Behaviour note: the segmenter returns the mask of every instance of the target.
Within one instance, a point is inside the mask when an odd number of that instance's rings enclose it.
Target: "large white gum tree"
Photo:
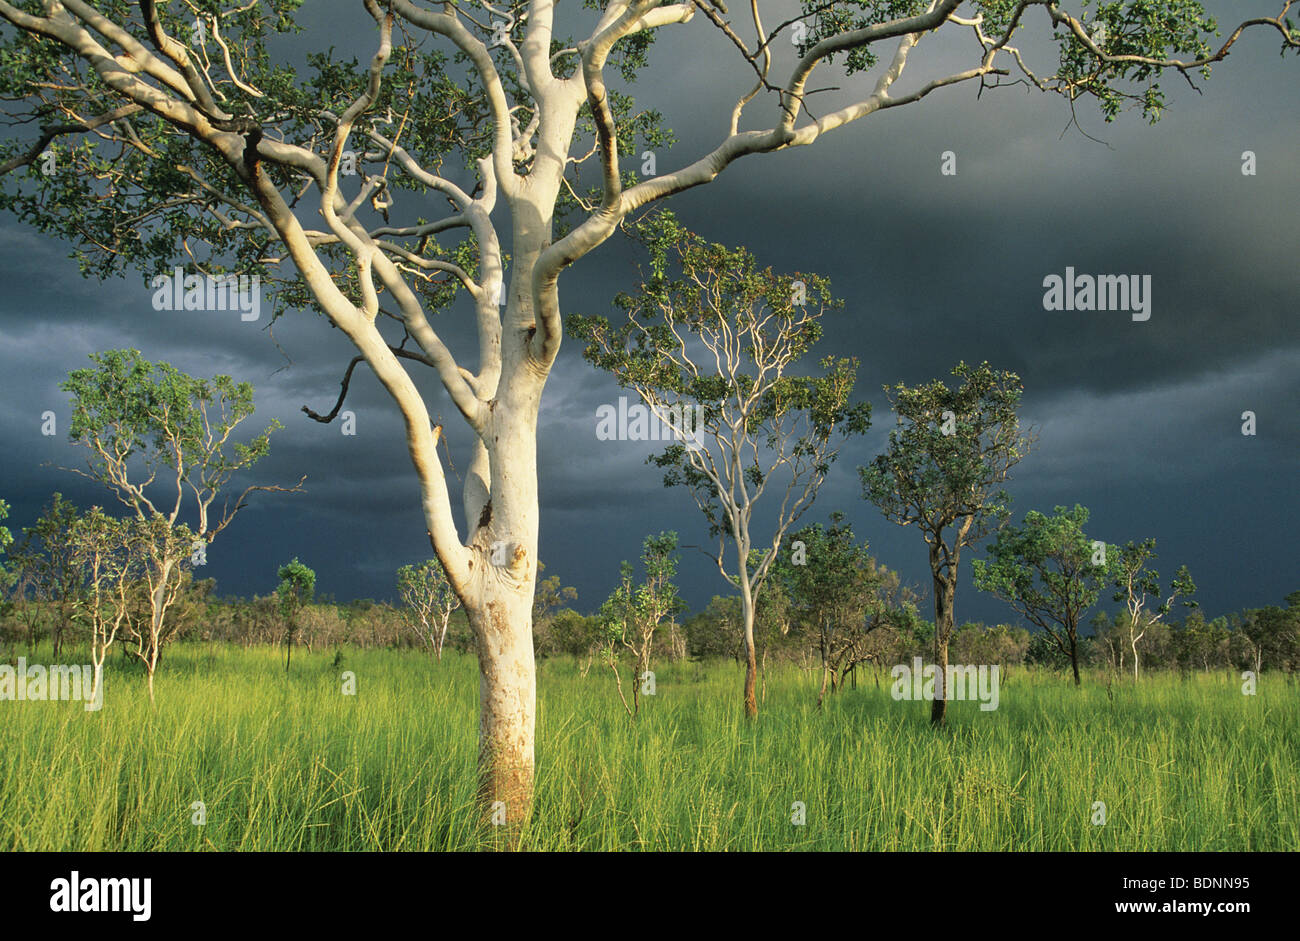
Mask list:
[[[347,336],[402,413],[430,540],[476,631],[481,668],[480,792],[486,808],[501,800],[511,823],[527,820],[532,801],[535,682],[530,616],[537,569],[538,500],[535,443],[539,401],[561,344],[560,277],[640,207],[713,180],[744,157],[807,146],[878,111],[915,103],[948,86],[1016,81],[1075,99],[1091,95],[1111,114],[1132,102],[1154,117],[1162,103],[1155,80],[1170,69],[1193,77],[1227,54],[1247,28],[1273,32],[1293,51],[1300,39],[1285,18],[1290,2],[1245,21],[1212,49],[1214,26],[1195,1],[1122,0],[1104,7],[1039,0],[800,0],[803,8],[754,0],[729,11],[723,1],[569,0],[560,26],[555,0],[490,4],[482,0],[423,5],[407,0],[358,0],[375,25],[369,65],[321,54],[295,68],[277,63],[268,47],[309,21],[294,0],[0,0],[0,90],[15,133],[0,155],[4,206],[38,228],[71,240],[89,273],[102,276],[131,265],[152,275],[181,261],[192,271],[257,273],[279,290],[281,304],[315,308]],[[620,169],[620,155],[667,141],[656,114],[638,110],[626,88],[652,79],[650,40],[686,29],[715,30],[729,54],[692,64],[702,83],[728,69],[753,77],[750,90],[718,116],[718,137],[666,173],[642,179]],[[428,409],[413,376],[431,368],[473,436],[458,525]],[[972,37],[970,63],[894,91],[915,47],[956,30]],[[478,350],[453,350],[429,318],[461,291],[472,303]],[[822,84],[838,85],[843,103],[809,111],[807,97]],[[338,45],[340,29],[318,21],[322,50]],[[1011,40],[1036,33],[1045,59]]]

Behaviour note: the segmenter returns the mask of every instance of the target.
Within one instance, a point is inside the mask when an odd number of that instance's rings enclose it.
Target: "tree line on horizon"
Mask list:
[[[826,524],[811,524],[790,537],[830,563],[822,566],[783,564],[756,619],[761,689],[769,666],[791,665],[823,674],[817,702],[868,675],[878,684],[890,665],[934,660],[934,624],[919,614],[920,596],[872,558],[838,512]],[[218,596],[214,578],[197,578],[193,567],[184,570],[168,612],[168,627],[156,660],[171,643],[205,643],[286,647],[286,671],[295,644],[310,652],[345,647],[421,650],[440,662],[445,650],[475,655],[476,638],[435,560],[401,567],[396,574],[397,601],[363,598],[342,602],[327,594],[315,595],[315,573],[295,558],[274,572],[280,584],[252,597]],[[581,675],[613,669],[619,692],[638,700],[639,676],[655,664],[725,660],[745,664],[744,613],[738,595],[715,595],[702,609],[690,612],[672,584],[677,549],[675,532],[648,537],[642,559],[648,577],[638,582],[632,564],[623,563],[619,583],[603,603],[584,612],[574,606],[578,594],[555,574],[540,579],[534,611],[534,649],[538,660],[569,658],[581,665]],[[104,517],[97,507],[83,516],[58,492],[38,520],[16,538],[0,526],[0,544],[8,548],[0,616],[0,654],[12,663],[22,648],[30,655],[47,642],[57,658],[90,643],[97,628],[94,573],[82,571],[83,559],[56,535],[59,526],[74,527]],[[1300,670],[1300,589],[1285,596],[1285,606],[1270,605],[1208,618],[1196,607],[1180,618],[1144,619],[1138,643],[1143,670],[1186,673],[1231,670],[1293,674]],[[966,622],[954,629],[949,645],[953,663],[1042,668],[1067,674],[1074,665],[1066,649],[1047,632],[1012,623]],[[1133,620],[1127,606],[1096,612],[1082,625],[1077,638],[1078,665],[1085,671],[1123,675],[1132,671]],[[147,665],[138,652],[152,615],[148,582],[142,579],[128,587],[121,640],[119,661]],[[9,509],[0,501],[0,521]]]

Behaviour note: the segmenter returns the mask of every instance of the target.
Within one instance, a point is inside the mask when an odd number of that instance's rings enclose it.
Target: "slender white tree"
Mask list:
[[[397,572],[397,583],[399,594],[405,607],[404,613],[407,624],[434,652],[436,659],[440,662],[452,613],[460,607],[460,602],[436,559],[431,559],[417,565],[404,565]]]
[[[143,525],[137,520],[119,520],[109,516],[98,507],[92,507],[89,511],[76,517],[66,534],[69,550],[84,579],[85,603],[81,612],[89,633],[93,678],[89,701],[99,703],[103,681],[103,667],[109,650],[117,639],[129,626],[128,618],[132,607],[132,592],[136,582],[145,574],[139,551],[140,543],[138,529]]]
[[[823,375],[805,378],[791,373],[822,336],[821,320],[829,309],[844,306],[831,298],[827,279],[811,274],[780,275],[758,267],[748,251],[711,244],[685,229],[666,211],[642,220],[634,230],[649,246],[652,273],[635,296],[620,294],[615,303],[629,312],[626,322],[613,325],[603,318],[570,317],[570,332],[588,342],[583,355],[634,391],[677,440],[652,460],[667,470],[664,484],[685,486],[706,519],[718,550],[711,556],[723,577],[740,592],[746,660],[743,706],[748,718],[758,714],[755,618],[767,579],[787,531],[812,504],[846,436],[865,433],[870,423],[870,403],[849,403],[858,367],[855,359],[827,357],[820,362]],[[771,519],[761,531],[754,514],[767,503]]]
[[[1130,647],[1135,682],[1140,676],[1138,646],[1151,626],[1163,620],[1172,609],[1174,601],[1181,596],[1188,597],[1197,590],[1186,566],[1181,566],[1172,580],[1168,597],[1160,601],[1161,590],[1159,573],[1149,566],[1156,557],[1156,541],[1151,537],[1139,543],[1129,542],[1123,547],[1111,546],[1108,550],[1112,563],[1114,600],[1124,602],[1127,615],[1127,637]],[[1195,609],[1197,602],[1185,599],[1184,606]]]

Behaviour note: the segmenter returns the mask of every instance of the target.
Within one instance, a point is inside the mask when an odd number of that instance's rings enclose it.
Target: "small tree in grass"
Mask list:
[[[901,585],[898,575],[877,564],[868,552],[866,543],[858,544],[842,513],[831,513],[829,528],[816,523],[792,533],[788,546],[796,548],[783,554],[774,571],[788,601],[789,616],[814,639],[821,663],[823,676],[816,702],[820,709],[827,692],[836,693],[858,665],[870,661],[880,650],[870,644],[872,632],[884,627],[898,625],[915,603],[911,592]]]
[[[1000,488],[1014,466],[1030,448],[1032,437],[1021,433],[1017,411],[1023,387],[1015,373],[994,371],[987,362],[973,368],[961,361],[951,372],[962,384],[953,390],[941,379],[912,388],[902,383],[884,389],[897,416],[898,426],[890,432],[888,450],[859,471],[865,497],[878,506],[886,518],[902,526],[917,525],[927,543],[935,609],[934,649],[937,674],[931,710],[932,725],[942,725],[945,719],[948,647],[955,625],[954,603],[961,552],[1006,523],[1009,498]]]
[[[438,559],[430,559],[418,565],[404,565],[397,572],[397,582],[399,594],[405,606],[404,613],[407,624],[434,652],[436,659],[440,662],[452,613],[462,605],[446,577]]]
[[[972,561],[975,585],[979,590],[992,593],[1043,630],[1063,654],[1070,658],[1075,686],[1080,686],[1078,628],[1086,612],[1093,606],[1112,575],[1106,545],[1089,539],[1082,530],[1090,515],[1087,508],[1076,504],[1072,510],[1058,505],[1052,518],[1031,510],[1020,527],[1011,526],[1000,531],[988,550],[989,559]]]
[[[621,583],[601,607],[599,616],[604,632],[602,648],[607,662],[614,674],[620,699],[630,717],[638,715],[642,685],[651,681],[648,672],[651,665],[655,635],[666,619],[672,619],[682,610],[683,604],[672,581],[677,569],[677,533],[663,532],[656,536],[647,536],[643,543],[642,560],[646,579],[640,586],[634,585],[634,568],[626,561],[621,564]],[[624,693],[619,668],[619,652],[625,649],[630,653],[633,661],[633,705],[629,706]]]
[[[74,520],[66,535],[70,555],[85,579],[85,603],[81,611],[89,633],[93,678],[90,701],[97,704],[102,703],[103,668],[108,652],[121,633],[130,629],[129,618],[133,586],[144,572],[140,550],[143,541],[138,530],[145,525],[136,520],[119,520],[109,516],[97,506]]]
[[[15,601],[26,588],[22,581],[22,562],[21,558],[6,565],[0,559],[0,621],[7,620],[15,606]],[[0,525],[0,557],[5,554],[14,541],[12,534],[7,527]],[[7,520],[10,508],[7,502],[0,500],[0,521]],[[10,634],[10,646],[12,651],[14,640]],[[0,632],[2,638],[5,632]]]
[[[1139,678],[1139,662],[1138,645],[1152,625],[1162,621],[1172,608],[1175,600],[1181,596],[1189,596],[1197,590],[1186,566],[1180,567],[1172,581],[1169,596],[1160,602],[1161,588],[1159,573],[1147,566],[1157,557],[1155,538],[1148,538],[1139,543],[1129,542],[1125,547],[1112,546],[1107,550],[1112,554],[1114,599],[1124,603],[1128,615],[1127,636],[1132,656],[1134,680]],[[1183,605],[1189,608],[1196,608],[1199,604],[1192,600],[1184,600]],[[1154,611],[1148,606],[1153,602],[1157,603]]]
[[[280,567],[277,574],[280,580],[277,590],[280,613],[285,625],[286,661],[286,673],[289,670],[293,646],[298,627],[298,615],[302,608],[311,602],[314,595],[315,581],[315,572],[295,558],[288,563]]]
[[[539,657],[547,656],[556,650],[556,641],[552,629],[558,614],[566,603],[577,599],[577,590],[571,586],[564,586],[561,578],[558,574],[544,577],[545,564],[538,560],[538,577],[533,606],[532,617],[535,651]]]
[[[747,666],[742,700],[747,717],[758,716],[755,621],[758,599],[786,532],[812,503],[838,453],[838,438],[864,432],[870,424],[870,404],[850,404],[858,362],[853,359],[823,358],[820,377],[798,377],[788,372],[821,337],[821,316],[843,304],[832,299],[827,279],[811,274],[776,275],[770,268],[760,270],[750,252],[709,243],[682,227],[669,211],[648,214],[632,231],[649,250],[651,271],[636,295],[620,294],[614,303],[628,316],[617,328],[601,317],[569,317],[570,332],[587,343],[583,356],[634,391],[679,440],[651,459],[666,471],[665,486],[685,486],[705,516],[718,549],[713,558],[724,578],[741,593]],[[752,530],[755,509],[770,486],[778,493],[775,519],[760,535]]]
[[[41,606],[45,606],[50,617],[53,658],[59,660],[66,632],[73,624],[84,601],[84,580],[80,568],[75,562],[66,535],[79,516],[77,507],[56,491],[35,524],[23,529],[24,539],[14,554],[13,567],[19,579],[17,599],[28,627],[29,646],[34,645]]]

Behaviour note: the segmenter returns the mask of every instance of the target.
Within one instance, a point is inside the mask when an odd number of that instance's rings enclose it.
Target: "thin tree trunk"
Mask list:
[[[753,596],[747,581],[742,581],[742,603],[744,619],[744,634],[746,665],[746,673],[743,696],[745,716],[750,719],[757,718],[759,711],[756,691],[757,679],[757,662],[754,638],[754,624],[755,616]],[[744,563],[742,558],[742,576],[744,572]]]
[[[633,718],[634,714],[632,709],[628,704],[623,689],[621,679],[621,674],[618,669],[617,660],[611,658],[610,662],[610,666],[616,681],[616,688],[621,702],[628,716]]]
[[[935,693],[932,703],[931,712],[931,720],[932,726],[941,726],[945,724],[946,718],[946,680],[948,664],[948,643],[946,639],[936,640],[936,653],[935,662],[936,670]]]
[[[158,569],[159,580],[151,595],[150,602],[151,606],[149,632],[145,661],[147,673],[147,683],[151,706],[155,704],[154,689],[154,677],[160,656],[161,638],[165,614],[167,586],[174,563],[169,560],[163,562]]]
[[[819,650],[821,658],[823,673],[822,680],[817,699],[817,708],[820,710],[822,708],[829,680],[829,663],[827,655],[827,640],[824,627],[819,633]]]
[[[947,700],[946,679],[948,671],[948,647],[955,620],[953,606],[955,591],[955,577],[950,579],[936,574],[933,580],[935,596],[935,663],[936,671],[934,696],[931,709],[931,725],[937,727],[945,724]],[[932,564],[935,557],[932,552]]]
[[[756,718],[758,714],[758,705],[756,693],[757,665],[755,651],[751,641],[747,646],[746,652],[747,656],[745,685],[744,690],[744,704],[746,718]]]
[[[633,703],[632,712],[634,719],[639,713],[639,709],[640,689],[642,681],[641,657],[638,655],[633,665],[632,687],[633,697]]]

